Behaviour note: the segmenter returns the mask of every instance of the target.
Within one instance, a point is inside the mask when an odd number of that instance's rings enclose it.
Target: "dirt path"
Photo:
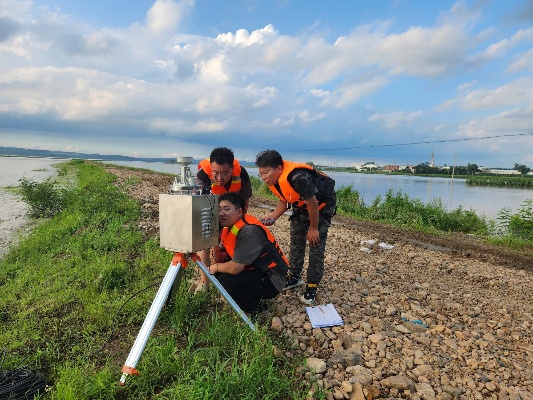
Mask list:
[[[292,338],[295,350],[280,356],[291,358],[301,353],[313,367],[301,369],[302,378],[331,390],[327,395],[333,399],[403,398],[421,399],[484,398],[525,400],[533,398],[533,256],[530,251],[521,253],[484,244],[469,235],[451,235],[436,237],[370,222],[357,221],[336,215],[328,238],[325,276],[319,291],[318,304],[333,303],[346,324],[334,328],[312,329],[303,305],[298,300],[300,289],[283,293],[274,302],[271,329],[282,332]],[[158,235],[158,194],[166,192],[171,181],[167,175],[110,167],[108,171],[118,176],[116,184],[140,202],[143,215],[141,226],[148,235]],[[289,242],[287,218],[280,218],[271,230],[288,254]],[[250,213],[260,217],[273,202],[252,199]],[[379,246],[380,241],[394,248],[386,250]],[[375,239],[375,245],[361,243]]]

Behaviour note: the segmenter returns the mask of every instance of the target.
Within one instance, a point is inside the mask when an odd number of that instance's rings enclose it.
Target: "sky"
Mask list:
[[[147,157],[208,156],[214,147],[231,147],[237,159],[253,162],[259,151],[276,148],[286,160],[343,166],[373,161],[379,164],[416,164],[433,161],[438,165],[465,165],[472,163],[487,167],[511,168],[516,162],[533,168],[533,0],[483,0],[475,1],[379,0],[338,1],[324,0],[158,0],[154,1],[136,0],[0,0],[0,146]]]

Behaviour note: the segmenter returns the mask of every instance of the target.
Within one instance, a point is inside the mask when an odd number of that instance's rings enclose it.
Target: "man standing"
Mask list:
[[[197,177],[200,185],[202,185],[202,194],[215,194],[220,195],[230,192],[237,192],[241,194],[245,201],[245,212],[247,210],[252,193],[252,188],[250,178],[245,168],[241,166],[235,158],[232,150],[225,147],[218,147],[212,150],[209,159],[202,160],[198,165]],[[196,284],[195,292],[206,291],[208,287],[209,282],[206,276],[200,270],[200,282]],[[199,254],[201,261],[207,266],[210,262],[209,250],[201,250]]]
[[[285,287],[288,262],[269,229],[256,218],[244,212],[245,204],[244,200],[239,193],[226,193],[219,197],[219,215],[220,223],[223,227],[220,245],[216,254],[216,261],[209,266],[209,273],[216,275],[217,279],[243,311],[249,314],[255,314],[262,311],[261,299],[271,299],[278,295]]]
[[[257,155],[256,162],[261,179],[267,184],[272,192],[280,199],[275,209],[266,219],[277,220],[289,207],[293,210],[290,220],[290,267],[285,289],[289,289],[304,285],[301,279],[306,249],[306,241],[309,241],[309,266],[307,272],[307,286],[305,292],[300,299],[304,304],[311,304],[315,301],[317,290],[324,273],[324,256],[328,231],[331,224],[331,218],[336,212],[336,196],[334,187],[335,181],[323,173],[306,164],[302,164],[284,160],[276,150],[265,150]],[[265,224],[270,225],[274,222]]]

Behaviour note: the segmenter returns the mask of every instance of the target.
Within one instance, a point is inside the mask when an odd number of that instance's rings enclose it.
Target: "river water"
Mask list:
[[[14,157],[0,157],[0,258],[4,255],[9,245],[15,241],[19,234],[24,234],[24,227],[29,221],[26,215],[27,211],[27,206],[19,197],[6,188],[18,186],[22,177],[35,182],[40,182],[57,173],[57,169],[52,165],[66,161],[57,159]]]
[[[399,175],[390,175],[337,172],[327,173],[336,180],[336,188],[350,185],[361,194],[365,203],[369,205],[378,195],[384,197],[387,191],[391,189],[395,192],[401,191],[411,198],[420,199],[424,204],[440,198],[444,206],[450,210],[461,206],[467,210],[472,210],[493,220],[502,208],[506,207],[516,212],[527,199],[533,199],[533,190],[469,186],[461,179],[433,178]],[[17,237],[28,221],[26,216],[27,206],[14,194],[5,188],[18,186],[22,177],[38,182],[42,181],[58,172],[53,165],[66,161],[57,159],[12,157],[0,157],[0,257],[4,255],[8,247]],[[176,175],[180,174],[180,166],[173,164],[138,162],[117,162],[112,164],[147,169]],[[250,175],[257,175],[257,169],[246,167]],[[192,171],[196,171],[196,163],[189,166]],[[173,181],[169,177],[169,185]]]
[[[442,203],[449,211],[462,206],[463,209],[475,211],[479,215],[484,215],[490,219],[494,219],[500,210],[506,207],[516,212],[527,199],[533,199],[533,190],[525,189],[483,187],[467,185],[464,179],[436,178],[401,175],[369,174],[342,172],[327,172],[336,182],[336,188],[352,185],[362,196],[365,204],[370,205],[379,194],[383,199],[387,191],[391,189],[395,192],[401,191],[411,198],[418,199],[427,204],[436,199],[440,199]],[[179,174],[180,166],[173,164],[134,162],[113,162],[113,164],[148,169],[159,172]],[[250,175],[257,176],[257,168],[245,167]],[[196,170],[196,164],[190,164],[191,172]]]

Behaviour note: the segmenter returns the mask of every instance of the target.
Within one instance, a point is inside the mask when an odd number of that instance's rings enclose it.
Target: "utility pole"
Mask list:
[[[451,186],[450,195],[450,209],[452,208],[452,204],[453,190],[453,182],[454,174],[456,163],[456,155],[454,155],[454,162],[452,170]]]

